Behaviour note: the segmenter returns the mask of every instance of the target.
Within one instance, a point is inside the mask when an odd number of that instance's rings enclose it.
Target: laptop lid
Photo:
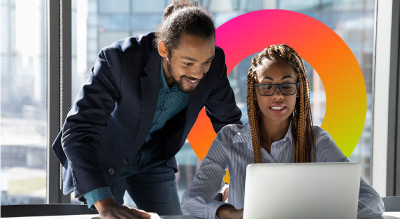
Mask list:
[[[244,219],[264,218],[285,219],[338,219],[345,219],[357,218],[358,201],[360,181],[361,165],[356,163],[307,163],[297,164],[293,163],[277,164],[251,164],[247,166],[245,190],[244,211]]]

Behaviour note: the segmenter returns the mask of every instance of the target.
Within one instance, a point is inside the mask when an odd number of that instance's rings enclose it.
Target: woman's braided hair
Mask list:
[[[270,46],[259,53],[252,59],[252,64],[248,71],[247,82],[247,99],[248,117],[251,130],[254,155],[254,163],[261,163],[261,149],[260,130],[258,113],[260,110],[257,103],[254,83],[257,75],[257,67],[262,66],[262,59],[268,59],[272,61],[283,62],[287,63],[295,70],[298,80],[299,85],[297,93],[299,92],[296,99],[296,104],[293,113],[290,117],[292,125],[292,131],[295,143],[295,153],[294,160],[296,163],[305,162],[311,162],[311,151],[313,161],[315,162],[316,145],[315,138],[315,134],[313,129],[312,116],[310,104],[310,90],[305,68],[301,57],[297,53],[296,51],[287,45],[282,44]]]

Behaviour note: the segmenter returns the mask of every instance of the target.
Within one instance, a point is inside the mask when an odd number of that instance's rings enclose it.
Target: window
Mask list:
[[[46,0],[1,0],[1,111],[1,173],[2,205],[13,204],[44,203],[46,199],[46,159],[48,119],[47,104],[47,53]],[[317,1],[283,0],[269,1],[261,0],[249,1],[212,0],[204,1],[197,1],[205,8],[211,11],[216,27],[237,16],[254,10],[278,8],[297,11],[315,18],[332,28],[347,44],[355,55],[362,69],[367,90],[367,115],[364,129],[358,145],[349,159],[353,162],[361,162],[363,170],[363,176],[369,183],[371,179],[372,142],[371,138],[372,120],[372,77],[375,18],[375,0],[358,1],[354,0],[321,0]],[[73,0],[72,5],[72,96],[73,99],[86,79],[100,49],[119,39],[134,35],[144,34],[155,30],[162,20],[162,11],[172,0],[150,0],[145,2],[136,0],[119,0],[111,2],[104,0]],[[180,170],[177,177],[180,196],[190,183],[200,162],[187,141],[176,157]],[[324,89],[318,75],[311,66],[307,65],[312,92],[311,96],[314,122],[321,125],[325,112],[325,98]],[[251,57],[248,57],[236,66],[229,78],[236,95],[238,105],[243,111],[243,122],[247,122],[245,99],[246,77]]]
[[[284,9],[296,11],[310,16],[322,22],[336,32],[347,44],[357,59],[363,74],[367,91],[367,112],[364,130],[356,148],[349,158],[350,162],[357,162],[362,164],[362,175],[367,182],[371,183],[371,161],[372,141],[371,137],[372,127],[372,77],[373,50],[374,22],[374,1],[309,1],[305,2],[296,0],[282,0],[277,1],[278,9]],[[230,83],[235,93],[236,100],[243,113],[242,121],[247,122],[246,90],[247,84],[247,80],[246,75],[251,62],[252,55],[241,62],[235,67],[229,76]],[[311,105],[315,124],[321,124],[323,120],[325,112],[326,102],[324,89],[321,81],[317,73],[310,65],[306,64],[306,68],[311,88]],[[220,17],[233,12],[227,12],[223,14],[217,14]],[[231,18],[224,20],[217,20],[222,24]],[[246,3],[242,5],[246,8]],[[271,5],[264,5],[266,7]]]
[[[237,16],[254,10],[278,8],[297,11],[319,20],[328,26],[341,36],[355,55],[362,69],[367,89],[368,99],[367,116],[363,133],[358,145],[349,159],[353,162],[361,162],[363,170],[363,176],[369,183],[371,178],[371,171],[370,167],[372,146],[371,133],[372,122],[371,118],[372,104],[372,63],[375,1],[371,0],[359,1],[348,0],[336,1],[327,0],[319,1],[280,0],[274,1],[221,1],[212,0],[208,1],[198,1],[205,8],[211,11],[216,27]],[[90,69],[93,65],[99,51],[103,47],[115,41],[125,37],[147,33],[155,30],[162,20],[162,11],[171,1],[153,1],[141,2],[134,0],[122,0],[113,2],[111,7],[107,1],[97,0],[76,1],[72,3],[72,30],[73,36],[72,61],[73,91],[72,98],[74,98],[87,76]],[[182,149],[176,156],[180,171],[177,175],[178,187],[180,197],[191,181],[200,163],[187,141]],[[239,63],[228,78],[234,90],[237,102],[243,113],[242,121],[247,123],[246,92],[246,77],[252,55]],[[314,123],[321,124],[324,118],[326,101],[323,85],[317,74],[308,63],[306,66],[312,91],[311,95]],[[133,205],[127,198],[126,203]]]
[[[47,81],[46,58],[46,8],[46,0],[1,0],[1,27],[2,31],[1,50],[1,166],[1,205],[41,203],[46,203],[46,166],[47,118],[46,85]]]

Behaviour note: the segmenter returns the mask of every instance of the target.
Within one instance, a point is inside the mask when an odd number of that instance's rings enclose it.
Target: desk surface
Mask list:
[[[99,219],[99,215],[95,214],[88,214],[84,215],[73,215],[55,216],[38,216],[20,217],[10,217],[10,219],[25,219],[29,218],[34,219],[69,219],[72,217],[75,219]],[[181,215],[177,216],[164,216],[156,217],[154,218],[169,219],[198,219],[198,218],[186,215]]]
[[[369,218],[367,219],[400,219],[400,212],[385,212],[383,216],[379,217],[375,217]],[[37,219],[64,219],[71,218],[72,215],[68,215],[64,216],[40,216],[30,217],[28,218]],[[160,218],[165,219],[199,219],[194,217],[186,215],[182,215],[184,216],[160,216]],[[92,219],[98,218],[98,215],[94,214],[92,215],[73,215],[73,218],[76,219]],[[13,217],[13,219],[26,219],[29,217]]]
[[[399,219],[400,217],[400,212],[386,212],[382,215],[384,216],[378,217],[373,217],[368,219],[384,219],[382,218],[387,219]]]

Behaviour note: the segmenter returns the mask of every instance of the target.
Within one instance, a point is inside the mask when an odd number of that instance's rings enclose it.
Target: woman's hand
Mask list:
[[[218,217],[218,218],[223,219],[239,219],[243,218],[243,209],[238,210],[236,209],[231,205],[223,205],[218,208],[216,213]]]

